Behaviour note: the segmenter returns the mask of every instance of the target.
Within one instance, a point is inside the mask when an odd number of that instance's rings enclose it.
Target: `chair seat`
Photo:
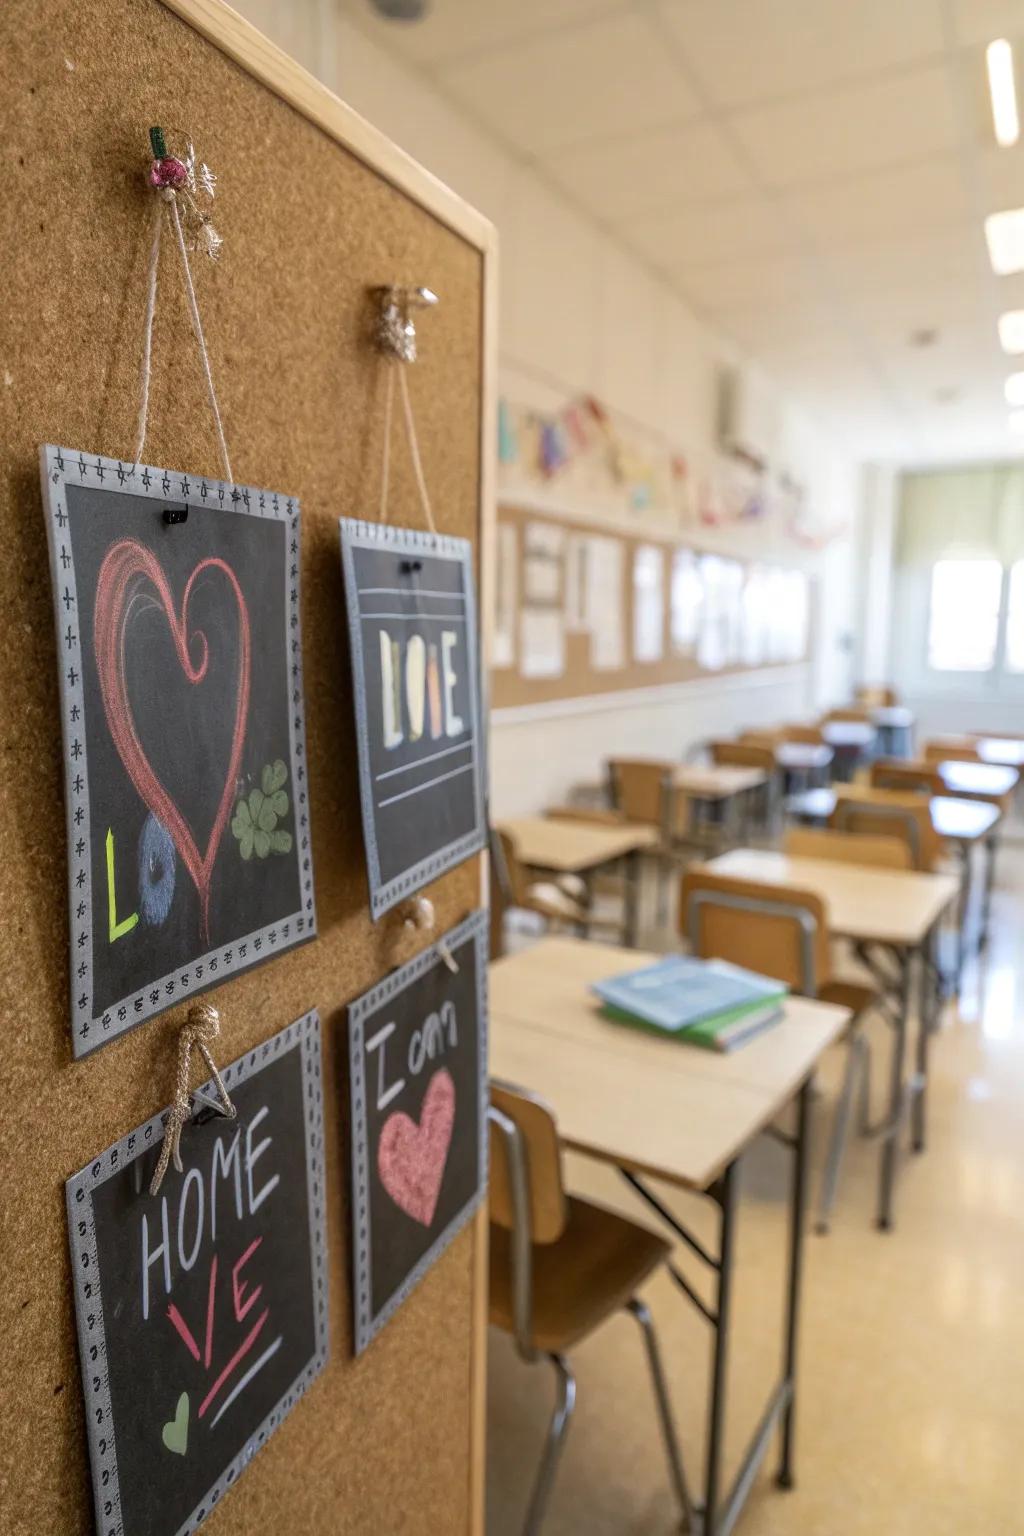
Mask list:
[[[532,1345],[545,1352],[561,1353],[622,1307],[669,1252],[669,1244],[645,1227],[581,1198],[568,1196],[568,1218],[564,1232],[556,1242],[532,1246],[533,1303]],[[490,1321],[504,1330],[514,1332],[510,1231],[491,1223],[490,1232]]]
[[[576,923],[584,923],[588,917],[585,908],[557,884],[550,881],[541,881],[530,884],[527,890],[524,904],[527,908],[547,918]]]
[[[848,1008],[852,1011],[855,1017],[869,1008],[878,1000],[878,989],[869,983],[832,978],[818,988],[818,997],[820,1001]]]

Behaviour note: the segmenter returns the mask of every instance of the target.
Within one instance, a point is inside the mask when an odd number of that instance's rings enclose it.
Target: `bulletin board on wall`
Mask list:
[[[499,507],[495,551],[495,599],[492,641],[492,701],[495,708],[527,706],[800,663],[808,659],[812,624],[812,583],[804,570],[770,558],[754,561],[705,550],[658,533],[624,533],[617,525],[541,513],[509,503]]]
[[[213,1536],[251,1536],[251,1532],[469,1532],[481,1529],[486,1223],[479,1216],[463,1229],[362,1356],[353,1356],[347,1004],[431,944],[396,912],[370,921],[337,518],[378,516],[385,373],[372,341],[371,286],[427,283],[441,299],[420,328],[419,358],[408,377],[438,532],[472,541],[476,579],[487,599],[493,391],[494,235],[488,224],[217,0],[13,0],[4,10],[2,144],[10,210],[1,248],[5,275],[2,514],[7,546],[0,593],[10,645],[0,671],[6,753],[0,824],[4,915],[0,983],[7,1036],[0,1064],[5,1109],[0,1134],[5,1196],[2,1304],[7,1351],[1,1461],[6,1531],[18,1536],[83,1536],[94,1529],[64,1202],[64,1181],[172,1099],[178,1018],[153,1018],[77,1062],[71,1052],[60,698],[38,455],[48,441],[127,461],[134,441],[146,287],[148,130],[154,122],[180,126],[218,173],[216,224],[225,241],[219,264],[197,274],[197,288],[235,477],[301,498],[301,609],[309,799],[319,936],[209,993],[222,1015],[216,1059],[230,1063],[315,1007],[321,1019],[330,1353],[326,1366],[204,1524]],[[157,307],[146,460],[210,477],[222,473],[182,288],[168,276]],[[426,887],[443,933],[480,906],[481,860],[473,856]],[[397,438],[391,466],[391,521],[422,527],[413,469]]]

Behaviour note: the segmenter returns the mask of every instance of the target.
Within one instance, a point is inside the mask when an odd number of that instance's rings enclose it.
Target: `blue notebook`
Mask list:
[[[726,1014],[736,1017],[748,1009],[758,1009],[785,996],[788,989],[781,982],[720,960],[706,961],[686,956],[670,956],[647,967],[593,984],[591,990],[610,1008],[667,1031],[678,1032]]]

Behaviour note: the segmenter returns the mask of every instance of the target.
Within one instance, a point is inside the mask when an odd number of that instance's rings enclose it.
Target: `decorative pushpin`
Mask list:
[[[404,362],[413,363],[417,358],[417,338],[413,312],[416,308],[433,307],[439,303],[438,295],[425,286],[416,287],[386,286],[375,290],[380,307],[377,331],[377,344],[383,352]]]

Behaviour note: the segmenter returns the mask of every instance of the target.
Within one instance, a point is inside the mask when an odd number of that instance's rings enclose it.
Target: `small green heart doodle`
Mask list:
[[[263,767],[259,787],[253,787],[246,796],[238,801],[231,825],[232,834],[238,840],[241,857],[248,862],[254,854],[262,860],[272,852],[285,854],[290,852],[293,844],[292,834],[277,824],[289,811],[289,798],[283,787],[288,780],[288,770],[285,762],[279,759]]]
[[[187,1449],[190,1408],[188,1392],[182,1392],[178,1400],[174,1418],[162,1426],[162,1439],[165,1447],[174,1454],[185,1455]]]

